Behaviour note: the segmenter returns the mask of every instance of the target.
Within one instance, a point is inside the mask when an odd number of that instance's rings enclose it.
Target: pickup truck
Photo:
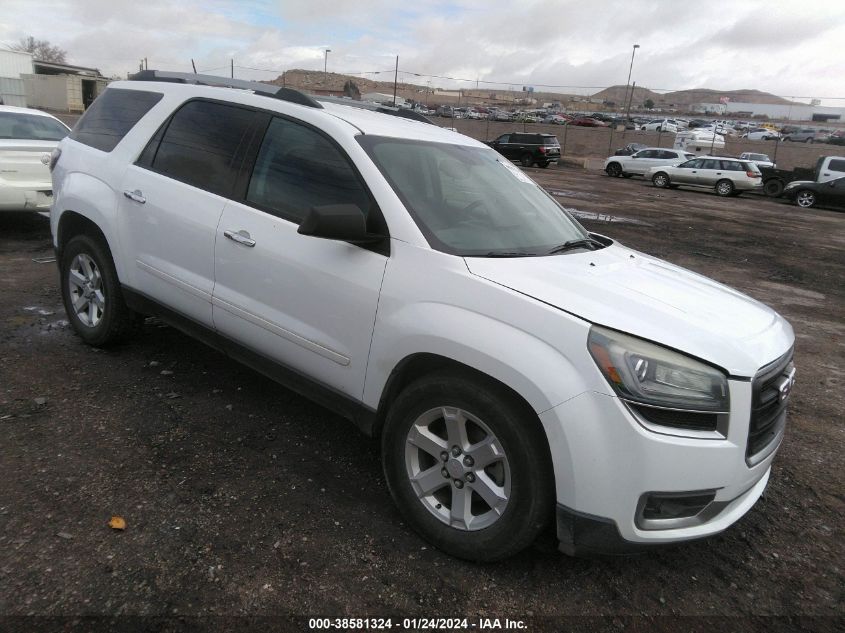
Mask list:
[[[795,181],[811,181],[820,183],[845,176],[845,157],[839,156],[819,157],[814,168],[800,167],[790,170],[762,167],[760,169],[763,176],[763,189],[766,195],[772,197],[779,197],[788,183]]]

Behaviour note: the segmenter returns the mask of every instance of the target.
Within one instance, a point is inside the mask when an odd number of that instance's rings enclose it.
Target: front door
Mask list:
[[[299,235],[297,228],[311,206],[353,203],[367,213],[369,227],[381,218],[373,199],[345,154],[318,131],[287,118],[273,117],[264,136],[242,202],[227,202],[217,231],[213,307],[214,322],[220,334],[251,351],[354,398],[361,399],[380,289],[388,255],[344,242]]]

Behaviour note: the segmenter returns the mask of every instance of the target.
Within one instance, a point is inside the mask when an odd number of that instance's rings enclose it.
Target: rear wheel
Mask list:
[[[764,185],[764,192],[767,196],[774,197],[779,197],[783,193],[784,187],[783,182],[777,179],[771,179],[766,181]]]
[[[142,322],[142,317],[128,308],[124,302],[115,268],[108,250],[101,241],[88,235],[79,235],[70,239],[63,249],[60,267],[62,297],[69,321],[79,336],[87,343],[95,347],[104,346],[126,339],[135,332]]]
[[[727,180],[721,180],[716,183],[715,188],[716,193],[720,196],[724,197],[731,196],[734,192],[734,187],[731,181]]]
[[[800,190],[796,195],[796,204],[800,207],[805,208],[809,208],[813,207],[816,203],[816,196],[814,192],[807,190]]]
[[[620,177],[622,174],[622,169],[620,164],[616,162],[611,162],[613,163],[608,164],[605,170],[608,176],[615,177]]]
[[[533,164],[533,158],[530,153],[526,153],[522,155],[520,161],[521,165],[525,167],[531,167]]]
[[[443,551],[458,557],[480,561],[498,560],[516,554],[534,540],[551,518],[554,505],[554,478],[546,439],[536,418],[492,383],[455,373],[443,373],[423,378],[406,388],[391,407],[382,436],[382,453],[387,484],[400,512],[421,535]]]
[[[657,172],[652,178],[652,182],[655,187],[665,188],[670,186],[670,180],[668,176],[665,172]]]

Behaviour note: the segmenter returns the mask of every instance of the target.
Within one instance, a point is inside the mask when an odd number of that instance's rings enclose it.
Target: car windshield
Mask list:
[[[753,154],[753,153],[746,156],[751,160],[753,160],[769,162],[770,160],[768,156],[763,154]]]
[[[432,247],[443,252],[464,256],[510,256],[541,255],[566,242],[588,238],[588,232],[548,194],[508,160],[491,149],[404,139],[362,135],[357,139],[405,205]]]
[[[52,117],[12,112],[0,112],[0,139],[33,140],[59,141],[69,134],[69,129]]]

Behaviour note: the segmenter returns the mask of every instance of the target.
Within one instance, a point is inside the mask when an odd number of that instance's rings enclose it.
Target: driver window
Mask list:
[[[505,134],[501,136],[495,141],[498,143],[504,144],[509,142],[510,135],[509,134]]]

